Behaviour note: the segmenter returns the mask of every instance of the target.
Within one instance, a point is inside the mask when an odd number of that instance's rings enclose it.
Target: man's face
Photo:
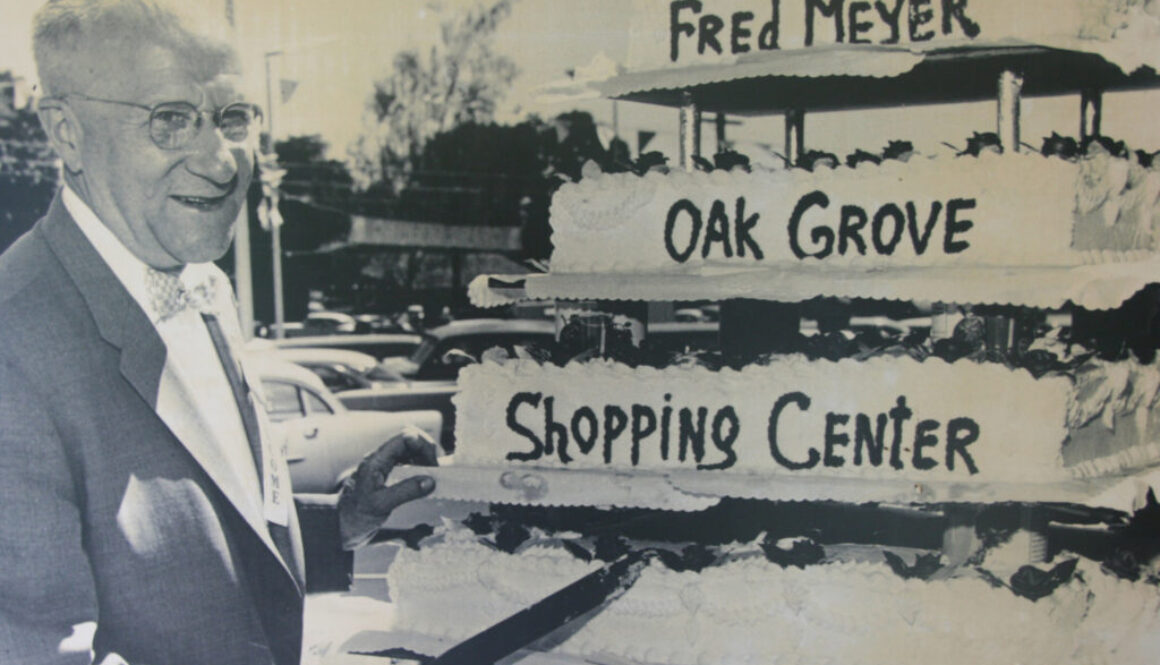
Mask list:
[[[180,149],[162,149],[150,138],[149,111],[76,97],[69,99],[82,124],[80,180],[84,196],[97,215],[131,251],[149,265],[159,268],[216,260],[227,251],[253,171],[252,144],[238,145],[226,140],[208,117],[190,145]],[[157,103],[185,101],[203,110],[217,109],[240,100],[235,77],[220,72],[210,77],[166,48],[144,46],[122,60],[124,65],[102,76],[102,87],[85,91],[88,95],[154,107]]]

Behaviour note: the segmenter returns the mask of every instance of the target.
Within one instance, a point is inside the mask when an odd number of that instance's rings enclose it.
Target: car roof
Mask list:
[[[343,312],[327,311],[317,311],[307,313],[306,320],[323,320],[336,321],[344,323],[354,322],[357,320],[351,315]]]
[[[496,333],[510,333],[555,334],[555,321],[536,319],[492,319],[467,319],[454,321],[427,331],[429,335],[442,339],[450,337],[479,334]]]
[[[665,322],[656,322],[648,324],[646,337],[648,333],[674,334],[700,332],[710,332],[719,330],[719,323],[711,321],[667,321]]]
[[[324,395],[330,393],[319,377],[312,372],[297,364],[280,358],[274,354],[266,353],[252,353],[247,358],[247,366],[253,369],[262,380],[278,380],[305,385]]]
[[[368,354],[353,350],[318,347],[295,348],[278,348],[265,352],[287,361],[297,363],[322,363],[347,365],[361,371],[370,369],[379,363],[375,357]]]
[[[418,345],[421,341],[421,336],[414,333],[369,333],[367,334],[318,335],[292,337],[276,340],[269,340],[272,346],[283,348],[312,347],[326,347],[335,348],[348,345],[399,344],[411,343]]]

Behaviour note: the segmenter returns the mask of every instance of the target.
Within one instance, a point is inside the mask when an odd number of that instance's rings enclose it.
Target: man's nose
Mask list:
[[[202,128],[194,143],[194,152],[187,161],[187,169],[219,186],[225,187],[232,181],[239,171],[238,157],[235,151],[237,146],[225,139],[218,128],[207,122]]]

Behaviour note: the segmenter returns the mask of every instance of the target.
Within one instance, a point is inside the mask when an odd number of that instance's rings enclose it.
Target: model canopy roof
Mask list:
[[[917,52],[904,46],[834,46],[819,48],[755,53],[728,64],[710,64],[627,73],[594,85],[601,94],[612,98],[677,107],[687,103],[686,90],[702,111],[748,114],[779,112],[789,109],[830,110],[994,100],[998,75],[1008,69],[1024,74],[1023,96],[1061,95],[1088,90],[1105,91],[1160,87],[1160,76],[1149,66],[1140,66],[1130,74],[1098,53],[1031,45],[977,43]]]

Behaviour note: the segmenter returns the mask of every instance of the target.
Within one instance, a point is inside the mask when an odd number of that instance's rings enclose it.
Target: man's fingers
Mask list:
[[[339,501],[340,527],[345,548],[352,549],[362,544],[379,528],[397,506],[431,493],[435,486],[435,479],[429,476],[416,476],[386,487],[387,478],[397,463],[436,465],[436,448],[427,437],[401,434],[392,438],[364,458],[354,476],[345,483]]]
[[[409,501],[428,495],[434,490],[435,480],[429,476],[415,476],[378,490],[374,496],[374,505],[377,512],[381,512],[384,516],[397,507]]]
[[[384,443],[377,449],[364,458],[362,465],[381,473],[385,477],[396,464],[404,457],[406,449],[405,438],[401,435],[397,435]]]

